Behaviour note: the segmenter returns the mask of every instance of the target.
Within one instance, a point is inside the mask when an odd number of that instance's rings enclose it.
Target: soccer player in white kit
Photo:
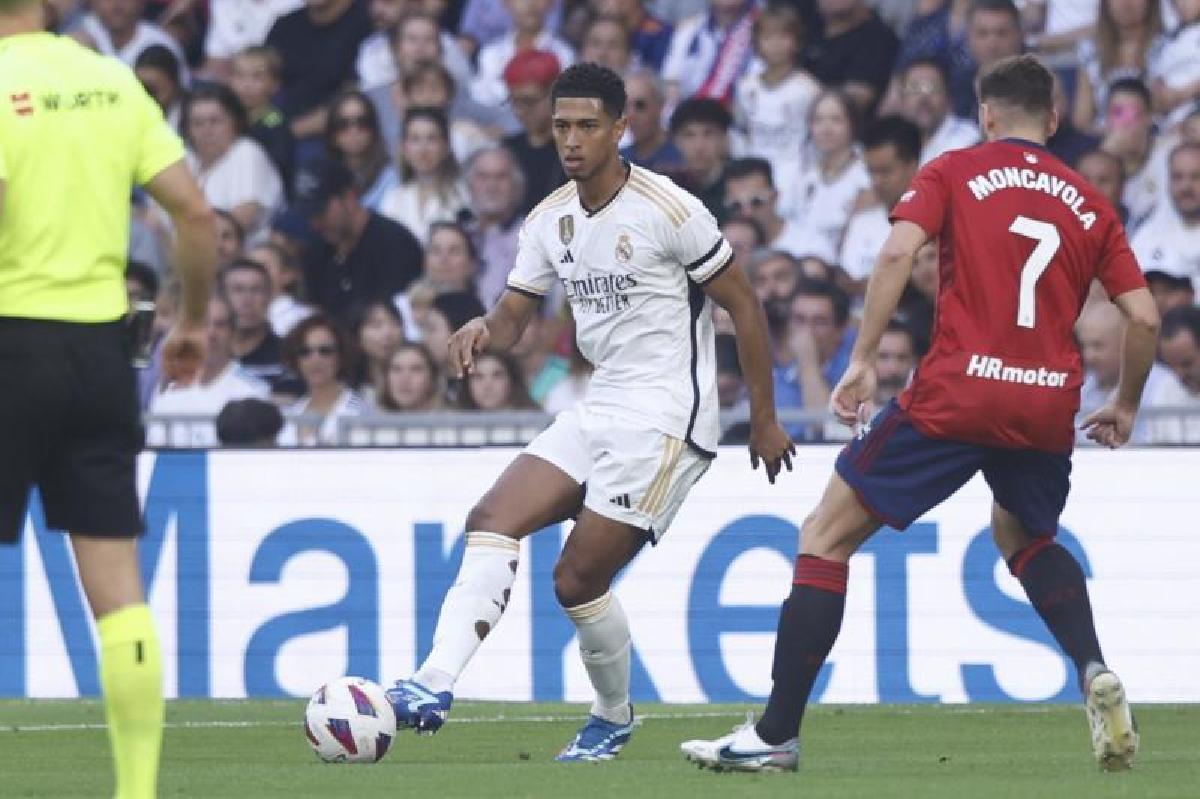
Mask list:
[[[597,695],[587,722],[556,759],[563,761],[611,760],[628,741],[634,724],[630,695],[630,633],[625,613],[610,587],[617,573],[644,547],[662,537],[693,484],[703,475],[715,453],[719,430],[711,299],[729,311],[736,326],[740,359],[751,396],[751,465],[763,462],[771,483],[784,464],[790,469],[794,447],[775,417],[766,317],[744,273],[731,266],[734,254],[702,203],[667,179],[621,160],[617,146],[626,128],[624,84],[616,73],[594,64],[578,64],[561,73],[552,90],[555,142],[568,182],[532,210],[521,231],[518,256],[499,304],[486,316],[469,321],[449,340],[450,359],[461,375],[470,372],[476,353],[508,349],[519,339],[540,298],[559,283],[571,304],[579,347],[596,368],[583,401],[563,413],[518,456],[469,514],[462,567],[442,606],[431,653],[411,679],[398,681],[388,692],[400,727],[430,733],[441,727],[451,706],[453,684],[507,606],[522,538],[555,522],[576,519],[554,571],[556,596],[577,628],[581,655]]]

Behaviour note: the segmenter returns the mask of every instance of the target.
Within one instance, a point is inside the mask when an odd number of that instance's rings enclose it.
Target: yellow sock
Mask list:
[[[145,603],[124,607],[100,618],[97,623],[101,647],[100,673],[110,742],[113,756],[117,799],[152,799],[155,795],[164,710],[162,691],[162,667],[159,643],[151,614]]]

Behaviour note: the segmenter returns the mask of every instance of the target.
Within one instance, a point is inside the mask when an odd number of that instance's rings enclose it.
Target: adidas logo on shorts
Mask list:
[[[629,509],[631,508],[631,502],[628,493],[619,495],[610,499],[610,503]]]

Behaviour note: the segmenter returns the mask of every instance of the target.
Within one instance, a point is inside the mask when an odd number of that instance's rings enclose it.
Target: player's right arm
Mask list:
[[[1081,426],[1092,440],[1111,449],[1129,442],[1145,384],[1156,355],[1160,320],[1156,304],[1150,291],[1143,286],[1116,296],[1113,301],[1121,311],[1126,320],[1120,375],[1114,399],[1090,415]]]
[[[511,348],[520,338],[538,306],[537,298],[509,289],[504,292],[496,306],[487,315],[470,320],[451,336],[448,343],[450,357],[457,379],[469,375],[473,368],[475,355],[487,350],[505,351]]]

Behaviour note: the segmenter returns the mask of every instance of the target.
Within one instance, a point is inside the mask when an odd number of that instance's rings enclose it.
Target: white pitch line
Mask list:
[[[163,726],[167,729],[288,727],[300,725],[300,721],[215,721],[196,721],[166,722]],[[452,718],[447,721],[453,724],[546,723],[563,723],[581,720],[583,714],[555,716],[501,716],[472,718]],[[79,724],[0,724],[0,734],[8,732],[106,731],[106,725],[101,723],[83,723]],[[692,713],[661,713],[639,714],[635,717],[635,722],[650,720],[672,720],[718,718],[743,718],[745,713],[733,712],[696,712]]]

